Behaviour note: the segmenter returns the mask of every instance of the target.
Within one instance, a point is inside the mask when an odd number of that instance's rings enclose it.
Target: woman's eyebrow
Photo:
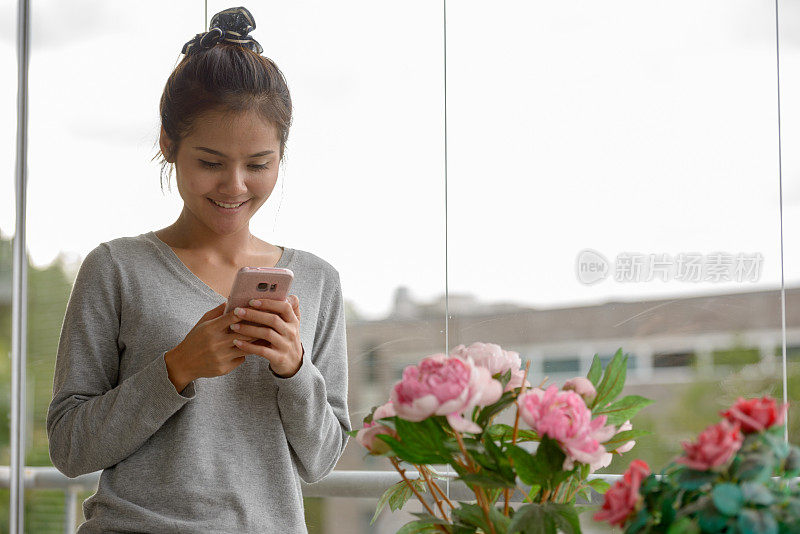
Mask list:
[[[205,147],[196,146],[194,148],[202,151],[223,157],[227,157],[226,155],[218,151]],[[250,155],[249,157],[252,158],[273,154],[275,152],[272,150],[267,150],[261,152]]]

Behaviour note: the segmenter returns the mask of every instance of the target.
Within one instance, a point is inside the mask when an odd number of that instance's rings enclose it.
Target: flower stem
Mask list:
[[[518,428],[520,412],[519,402],[515,402],[516,408],[516,413],[514,427],[512,435],[512,445],[515,445],[518,433]],[[529,359],[526,364],[519,395],[515,401],[524,394],[526,387],[525,385],[531,361]],[[504,500],[504,508],[503,513],[507,518],[509,515],[509,506],[510,490],[507,488],[503,490]],[[510,465],[513,469],[513,459],[509,458]]]
[[[552,496],[552,501],[554,502],[558,502],[559,496],[559,494],[562,488],[563,483],[559,483],[553,491]]]
[[[450,521],[447,516],[442,505],[442,501],[437,497],[437,494],[433,487],[432,482],[428,475],[427,471],[423,465],[417,465],[418,470],[422,475],[425,480],[430,492],[433,497],[435,502],[441,513],[444,520]],[[452,508],[452,503],[450,503],[450,504]]]
[[[421,495],[418,491],[405,475],[405,470],[400,467],[396,457],[390,457],[390,461],[401,475],[403,479],[420,501],[424,507],[432,516],[436,517],[434,512],[425,501]],[[443,525],[437,524],[435,526],[445,532],[449,532]]]
[[[450,501],[446,494],[443,491],[437,484],[435,480],[431,480],[434,489],[437,490],[442,497],[448,504],[451,508],[452,509],[456,508],[454,504]]]
[[[483,491],[482,487],[478,486],[474,489],[476,496],[476,500],[483,510],[487,523],[490,527],[492,534],[496,534],[495,530],[490,518],[488,506],[488,499]],[[457,440],[462,451],[469,466],[469,471],[476,474],[478,471],[475,467],[471,457],[466,450],[461,434],[457,430],[453,429]]]
[[[549,489],[548,490],[544,490],[541,494],[541,498],[539,500],[540,503],[542,503],[546,502],[551,492]]]

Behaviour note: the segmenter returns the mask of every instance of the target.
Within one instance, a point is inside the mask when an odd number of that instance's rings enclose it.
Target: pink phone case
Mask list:
[[[238,271],[231,290],[224,313],[227,314],[237,307],[248,308],[250,299],[265,299],[284,300],[289,293],[293,279],[293,273],[290,269],[269,267],[243,267]]]

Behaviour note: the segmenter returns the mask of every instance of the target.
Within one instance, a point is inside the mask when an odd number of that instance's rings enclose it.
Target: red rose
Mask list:
[[[682,463],[693,469],[703,471],[723,465],[731,459],[741,446],[744,438],[739,427],[739,423],[732,423],[724,418],[718,424],[707,427],[698,437],[696,443],[685,442],[681,443],[685,451],[684,456],[677,459],[677,463]]]
[[[740,397],[732,407],[720,414],[732,422],[739,422],[741,429],[745,434],[762,431],[775,425],[779,425],[783,424],[786,412],[787,405],[778,406],[774,398],[766,396],[760,398],[746,399]]]
[[[610,524],[623,527],[628,518],[634,511],[640,499],[639,490],[642,482],[650,473],[650,469],[646,462],[638,459],[632,461],[628,469],[624,474],[623,478],[619,480],[606,491],[603,506],[592,518],[596,521],[606,521]]]

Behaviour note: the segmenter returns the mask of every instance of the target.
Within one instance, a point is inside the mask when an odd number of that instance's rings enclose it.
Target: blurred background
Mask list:
[[[657,400],[634,420],[637,427],[654,431],[602,472],[619,474],[637,456],[659,469],[739,395],[782,395],[781,278],[784,274],[790,441],[800,437],[800,181],[800,0],[781,0],[779,22],[783,206],[779,195],[776,19],[774,3],[733,0],[526,2],[464,0],[448,3],[445,58],[442,2],[411,0],[401,3],[350,2],[250,2],[258,27],[252,34],[282,70],[292,92],[294,120],[279,181],[272,197],[251,221],[251,232],[267,242],[313,252],[339,269],[346,304],[350,415],[355,429],[375,405],[384,403],[403,369],[428,355],[477,341],[497,344],[531,362],[529,381],[557,383],[586,373],[595,353],[607,360],[620,348],[630,354],[627,391]],[[156,155],[160,94],[185,42],[206,28],[203,1],[115,3],[84,0],[32,2],[27,206],[28,288],[26,466],[50,466],[45,422],[62,319],[75,275],[84,256],[101,242],[163,228],[176,219],[183,205],[177,189],[161,191]],[[9,75],[0,88],[0,355],[0,442],[0,465],[9,465],[12,240],[15,233],[16,52],[17,2],[0,0],[0,68]],[[373,499],[305,498],[308,530],[318,534],[396,532],[420,506],[382,512],[370,525],[379,495]],[[25,532],[65,532],[65,491],[25,488]],[[336,469],[394,470],[386,458],[370,458],[353,438]],[[8,532],[8,489],[0,490],[0,532]],[[76,525],[84,520],[80,505],[95,489],[78,492]],[[208,18],[230,4],[208,0]],[[587,533],[606,529],[582,516]],[[781,265],[781,207],[784,261]]]

